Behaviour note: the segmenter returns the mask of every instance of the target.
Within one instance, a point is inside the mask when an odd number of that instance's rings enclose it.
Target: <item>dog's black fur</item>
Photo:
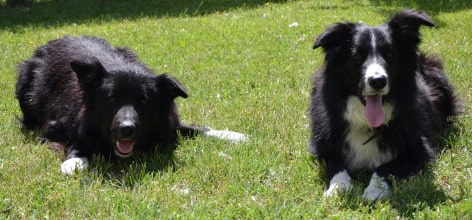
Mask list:
[[[349,188],[349,181],[343,183],[333,179],[338,174],[346,170],[345,175],[360,170],[373,170],[377,179],[385,181],[390,186],[389,177],[407,178],[415,174],[434,158],[433,142],[435,133],[443,131],[450,122],[449,117],[458,114],[459,103],[447,78],[444,74],[441,62],[437,58],[418,53],[418,45],[420,41],[419,29],[421,25],[434,26],[433,21],[423,12],[406,10],[397,14],[384,25],[375,27],[347,22],[332,25],[315,40],[314,48],[322,47],[326,53],[324,66],[316,73],[310,107],[312,132],[309,151],[326,164],[327,177],[331,188],[324,194],[329,196],[334,191],[342,191]],[[366,109],[366,98],[364,93],[380,95],[385,113],[385,119],[380,121],[381,125],[373,125],[362,115],[352,110]],[[385,196],[385,192],[372,193],[372,187],[364,191],[364,198],[372,200]],[[366,71],[379,70],[373,74]],[[342,177],[349,180],[349,175]]]
[[[174,101],[178,97],[188,98],[186,90],[176,79],[166,74],[156,75],[145,65],[137,60],[137,55],[128,49],[111,47],[105,40],[93,37],[84,36],[78,37],[67,36],[53,41],[38,48],[32,57],[19,65],[19,77],[16,89],[16,95],[23,113],[23,125],[29,129],[39,129],[43,137],[53,145],[65,150],[66,160],[73,158],[88,158],[94,154],[110,154],[125,158],[136,152],[148,152],[157,149],[164,151],[171,151],[175,149],[179,133],[185,138],[210,131],[206,128],[183,125],[180,121]]]

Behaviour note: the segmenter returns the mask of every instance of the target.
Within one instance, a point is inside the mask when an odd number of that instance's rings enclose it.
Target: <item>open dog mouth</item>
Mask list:
[[[361,100],[364,104],[365,106],[365,110],[364,115],[371,126],[375,128],[379,127],[384,123],[385,119],[385,114],[383,110],[383,105],[382,94],[373,94],[371,95],[363,95],[361,96]]]
[[[116,142],[116,146],[114,150],[115,154],[120,157],[122,158],[126,158],[129,157],[133,154],[133,151],[135,143],[134,141],[127,139],[123,139],[121,140],[117,140]]]

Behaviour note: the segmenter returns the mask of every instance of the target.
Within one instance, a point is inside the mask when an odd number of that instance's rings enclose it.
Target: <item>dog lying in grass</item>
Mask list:
[[[156,149],[165,151],[174,150],[179,136],[192,137],[198,134],[225,139],[235,142],[247,141],[247,136],[237,132],[206,129],[208,128],[185,125],[180,122],[174,100],[178,97],[187,98],[188,94],[182,84],[168,74],[156,75],[144,64],[137,60],[137,55],[128,49],[111,47],[104,39],[85,36],[75,37],[68,36],[52,41],[38,48],[32,57],[19,65],[19,76],[16,89],[16,95],[23,113],[23,125],[29,129],[39,129],[43,138],[53,145],[65,150],[65,160],[60,167],[63,174],[72,174],[76,170],[85,170],[88,166],[88,159],[94,154],[112,154],[120,158],[128,158],[136,152],[151,152]]]

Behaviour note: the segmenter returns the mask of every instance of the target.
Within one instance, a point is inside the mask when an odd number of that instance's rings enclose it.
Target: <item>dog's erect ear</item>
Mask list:
[[[329,27],[320,35],[316,39],[314,44],[313,49],[320,47],[320,46],[327,52],[331,50],[336,49],[344,45],[348,45],[351,43],[353,34],[354,34],[355,24],[351,23],[339,23]]]
[[[409,10],[405,10],[400,12],[393,17],[387,24],[393,31],[393,34],[398,34],[405,37],[419,37],[419,29],[421,25],[429,26],[434,28],[435,24],[427,14],[421,11]]]
[[[178,96],[185,98],[189,97],[188,96],[187,92],[183,85],[179,83],[176,79],[167,74],[162,74],[157,77],[157,87],[158,91],[163,92],[171,98],[173,99],[177,97]]]
[[[70,66],[72,69],[76,74],[80,84],[83,87],[90,84],[90,83],[94,83],[99,81],[103,78],[106,73],[105,69],[99,61],[95,57],[91,57],[91,58],[84,60],[75,60],[70,63]]]

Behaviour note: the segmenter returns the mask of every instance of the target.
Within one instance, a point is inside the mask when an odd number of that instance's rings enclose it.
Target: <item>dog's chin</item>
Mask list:
[[[114,151],[115,155],[121,158],[127,158],[133,155],[133,153],[135,142],[132,140],[125,139],[123,140],[118,140],[115,142],[116,144],[114,148]]]
[[[366,104],[366,96],[373,96],[380,95],[382,98],[383,101],[386,95],[387,96],[389,92],[389,89],[382,89],[384,90],[376,91],[369,91],[361,90],[361,92],[357,95],[361,102],[362,103],[363,103],[365,107]]]
[[[366,96],[373,96],[376,94],[370,95],[362,95],[364,94],[360,95],[357,96],[363,105],[366,106]],[[384,96],[379,94],[382,98],[383,101]]]
[[[380,89],[375,89],[368,86],[363,85],[359,87],[359,91],[363,96],[374,95],[380,95],[384,96],[388,94],[390,91],[391,90],[390,85],[386,85],[384,88]]]
[[[133,152],[132,152],[125,154],[122,153],[117,150],[119,149],[114,149],[114,151],[115,155],[119,157],[120,158],[128,158],[132,156],[133,154]]]

